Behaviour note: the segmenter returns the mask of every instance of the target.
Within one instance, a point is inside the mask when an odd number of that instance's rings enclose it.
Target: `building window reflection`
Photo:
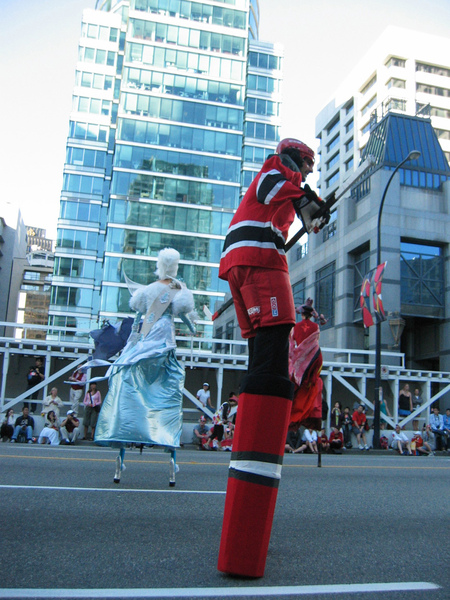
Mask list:
[[[401,297],[402,313],[424,316],[444,317],[444,260],[442,247],[437,246],[420,244],[402,241],[400,258],[401,278]]]
[[[324,314],[328,321],[322,328],[332,327],[334,323],[334,301],[335,279],[335,263],[333,262],[316,272],[315,291],[315,303],[316,309],[319,314]]]

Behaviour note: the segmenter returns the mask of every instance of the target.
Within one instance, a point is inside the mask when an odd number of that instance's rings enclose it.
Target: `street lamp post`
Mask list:
[[[374,429],[372,445],[374,449],[380,449],[380,405],[382,389],[381,384],[381,321],[377,320],[375,327],[376,331],[375,360],[375,376],[374,399]],[[412,150],[405,159],[404,159],[396,166],[389,179],[385,187],[380,204],[379,208],[377,226],[377,251],[376,266],[381,265],[381,221],[382,213],[387,192],[391,182],[396,173],[404,164],[410,160],[415,160],[419,158],[422,153],[416,150]]]

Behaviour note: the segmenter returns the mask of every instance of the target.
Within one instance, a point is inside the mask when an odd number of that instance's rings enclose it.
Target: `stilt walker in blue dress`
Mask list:
[[[193,322],[195,318],[193,294],[176,277],[180,255],[173,248],[167,248],[159,252],[156,272],[159,280],[134,292],[129,305],[136,313],[132,332],[121,355],[111,366],[109,372],[109,390],[104,400],[95,432],[95,442],[100,445],[107,445],[119,448],[114,479],[119,484],[124,467],[125,448],[127,443],[161,445],[170,453],[170,485],[175,486],[176,460],[176,448],[180,446],[182,426],[182,401],[185,373],[176,356],[176,348],[174,318],[179,317],[187,324],[191,332],[195,333]]]

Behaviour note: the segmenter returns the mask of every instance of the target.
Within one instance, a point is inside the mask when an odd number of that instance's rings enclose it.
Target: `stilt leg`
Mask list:
[[[176,472],[179,470],[176,464],[176,453],[175,449],[170,451],[171,456],[170,461],[170,471],[169,484],[170,488],[175,486],[175,482]]]
[[[121,472],[126,469],[124,464],[123,464],[125,452],[125,447],[121,447],[119,453],[119,454],[116,459],[116,468],[114,476],[114,483],[120,483],[121,476]]]
[[[290,398],[260,394],[240,393],[239,402],[229,473],[218,565],[219,570],[230,574],[257,577],[263,576],[270,537],[288,425],[290,416],[291,404]]]

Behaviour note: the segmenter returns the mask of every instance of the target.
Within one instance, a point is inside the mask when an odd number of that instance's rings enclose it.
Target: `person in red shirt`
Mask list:
[[[86,374],[78,369],[76,369],[69,378],[69,381],[73,382],[70,388],[69,398],[71,405],[71,411],[78,412],[80,403],[84,395],[84,391],[86,379],[87,378]]]
[[[434,456],[434,452],[433,452],[431,447],[428,442],[424,442],[420,434],[420,431],[415,431],[413,436],[411,440],[411,450],[417,454],[415,455],[425,454],[429,456]]]
[[[318,435],[318,442],[321,446],[321,451],[325,453],[329,451],[330,447],[330,442],[329,444],[328,438],[326,434],[325,429],[322,429]]]
[[[330,451],[333,453],[340,453],[344,445],[344,440],[342,432],[336,427],[333,427],[329,437]]]
[[[288,373],[289,333],[295,322],[295,310],[285,251],[288,232],[296,214],[301,218],[308,232],[318,232],[330,218],[329,212],[319,219],[313,218],[324,202],[306,185],[302,186],[307,176],[313,171],[314,153],[305,143],[289,137],[279,143],[276,154],[269,156],[249,187],[232,220],[225,239],[219,270],[219,277],[229,282],[242,337],[248,340],[248,371],[241,384],[239,402],[228,481],[218,565],[220,571],[234,575],[261,577],[264,571],[291,408],[293,389]]]
[[[352,416],[353,424],[353,432],[357,439],[359,450],[369,450],[369,447],[367,443],[365,432],[365,428],[367,420],[365,415],[363,411],[363,405],[359,405],[356,411],[355,410]],[[363,441],[364,445],[360,442]]]

